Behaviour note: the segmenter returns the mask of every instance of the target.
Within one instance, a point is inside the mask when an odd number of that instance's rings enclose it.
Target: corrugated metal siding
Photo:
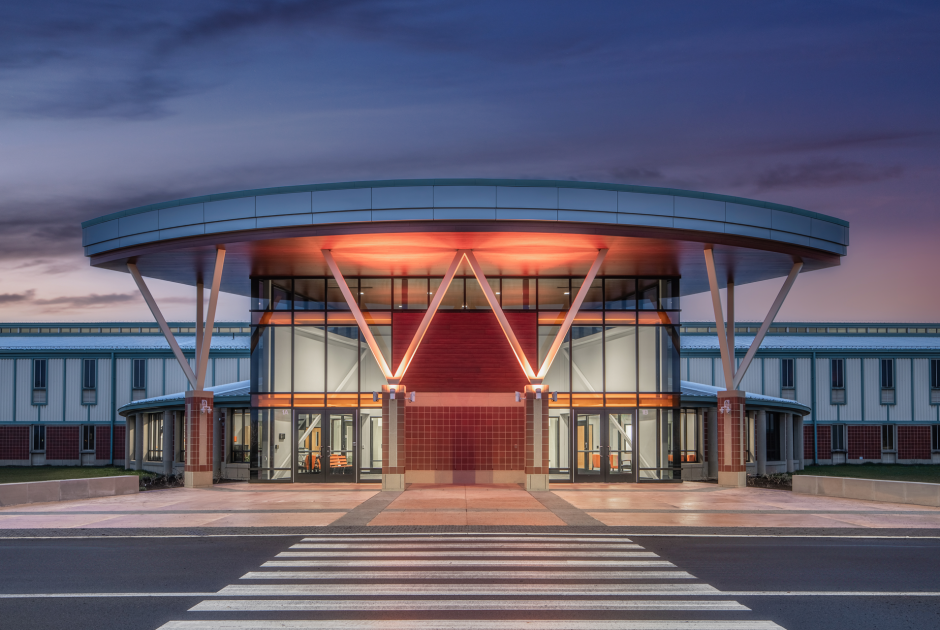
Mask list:
[[[909,421],[912,419],[911,396],[911,359],[895,359],[896,380],[895,385],[896,404],[890,410],[890,419],[893,421]]]
[[[827,358],[817,358],[816,379],[817,405],[814,410],[814,414],[817,420],[824,422],[837,420],[837,407],[830,404],[831,397],[830,368],[830,360]]]
[[[689,381],[688,374],[688,361],[685,357],[680,360],[680,380]]]
[[[118,408],[130,402],[132,394],[133,364],[133,359],[119,358],[116,361],[116,403]]]
[[[850,358],[845,360],[845,372],[846,400],[847,404],[843,406],[839,413],[841,421],[858,421],[862,420],[862,391],[861,368],[861,359],[857,358]]]
[[[795,384],[797,401],[812,408],[813,404],[812,395],[812,360],[808,357],[799,357],[794,360]],[[804,418],[808,421],[813,418],[812,413]]]
[[[880,404],[880,366],[879,359],[871,358],[865,358],[864,363],[865,414],[864,420],[875,421],[885,421],[887,416],[885,407]]]
[[[724,372],[720,356],[712,359],[713,363],[714,375],[714,381],[712,384],[717,387],[725,387]]]
[[[187,381],[182,369],[177,360],[175,358],[166,360],[166,382],[165,386],[167,394],[170,394],[185,391],[187,387]]]
[[[249,380],[250,375],[250,358],[239,358],[238,361],[238,370],[237,381]]]
[[[108,357],[97,360],[98,381],[97,384],[97,404],[90,407],[90,419],[95,422],[110,422],[113,415],[111,404],[112,400],[112,384],[111,361]]]
[[[163,358],[151,358],[147,360],[147,397],[161,396],[170,392],[164,391],[163,374]]]
[[[774,358],[768,358],[763,361],[764,365],[764,394],[769,396],[780,397],[780,359]]]
[[[929,359],[919,359],[913,359],[914,399],[914,404],[913,419],[916,421],[932,421],[937,419],[936,409],[929,404],[930,396],[929,377],[930,379]]]
[[[66,400],[65,419],[68,421],[83,421],[87,420],[87,409],[81,404],[82,394],[82,376],[83,360],[71,358],[66,360]],[[100,399],[101,394],[99,381],[98,395],[100,404],[104,402],[109,405],[110,400],[104,401]]]
[[[14,360],[10,359],[2,359],[0,362],[0,421],[15,421],[15,411],[13,407],[13,403],[14,381],[13,383]]]
[[[55,359],[49,359],[47,365],[47,403],[41,412],[42,421],[62,421],[64,419],[63,397],[64,391],[64,376],[63,372],[64,364],[64,359],[59,358]]]
[[[39,419],[36,408],[31,404],[32,398],[32,359],[17,359],[16,374],[16,420],[23,422],[33,422]]]
[[[694,357],[689,359],[689,380],[693,382],[712,385],[712,358]]]
[[[210,358],[207,363],[207,367],[206,376],[204,382],[204,387],[210,387],[214,385],[214,366],[210,356]],[[192,361],[193,369],[195,374],[196,369],[195,365],[195,361]]]
[[[757,394],[761,393],[762,368],[760,360],[753,360],[739,386],[740,390]],[[736,368],[739,369],[743,358],[738,358]]]
[[[215,376],[214,385],[220,385],[238,382],[238,359],[234,358],[219,358],[215,360]],[[684,361],[681,362],[684,367]]]

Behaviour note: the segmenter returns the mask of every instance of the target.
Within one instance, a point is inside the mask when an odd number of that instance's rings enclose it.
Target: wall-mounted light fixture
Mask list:
[[[551,396],[552,402],[557,402],[558,398],[558,393],[557,391],[553,391]]]
[[[373,402],[377,402],[378,400],[378,395],[377,391],[373,391],[372,394]]]
[[[410,402],[414,403],[416,398],[416,395],[414,391],[413,390],[410,394]]]
[[[517,403],[521,401],[521,393],[517,391],[515,393],[515,402],[517,402]]]

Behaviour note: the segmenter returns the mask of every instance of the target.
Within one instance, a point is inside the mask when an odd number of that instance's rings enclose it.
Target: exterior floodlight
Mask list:
[[[521,393],[517,391],[515,393],[515,400],[516,402],[520,402],[521,400]]]
[[[551,398],[552,402],[557,402],[558,398],[558,392],[553,390]]]
[[[410,402],[414,403],[415,401],[415,393],[413,390],[410,394]]]
[[[377,391],[374,391],[372,392],[373,402],[377,402],[378,400],[378,395]]]

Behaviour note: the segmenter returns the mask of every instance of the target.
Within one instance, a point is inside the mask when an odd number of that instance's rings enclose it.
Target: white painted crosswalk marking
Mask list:
[[[630,540],[615,536],[565,535],[385,535],[372,533],[365,535],[317,535],[304,538],[269,561],[189,609],[191,613],[204,619],[188,619],[166,623],[160,630],[334,629],[409,630],[616,630],[784,630],[773,622],[741,619],[751,609]],[[551,619],[514,619],[519,612],[548,613]],[[600,620],[585,617],[596,610],[624,618]],[[355,620],[332,618],[358,614]],[[255,612],[262,620],[245,618]],[[215,613],[228,619],[209,619]],[[306,612],[317,619],[302,619]],[[663,619],[664,615],[683,619]]]

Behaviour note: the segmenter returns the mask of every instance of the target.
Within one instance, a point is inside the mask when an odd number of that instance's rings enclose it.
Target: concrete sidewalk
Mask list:
[[[568,525],[645,528],[738,528],[744,531],[757,528],[816,529],[940,529],[940,508],[801,495],[784,491],[749,488],[731,489],[700,483],[657,485],[598,484],[554,485],[550,493],[528,493],[518,485],[414,485],[392,497],[370,485],[271,485],[232,483],[205,489],[178,489],[150,491],[134,495],[0,508],[0,535],[3,530],[87,529],[216,529],[311,528],[357,522],[369,527],[564,527]]]

